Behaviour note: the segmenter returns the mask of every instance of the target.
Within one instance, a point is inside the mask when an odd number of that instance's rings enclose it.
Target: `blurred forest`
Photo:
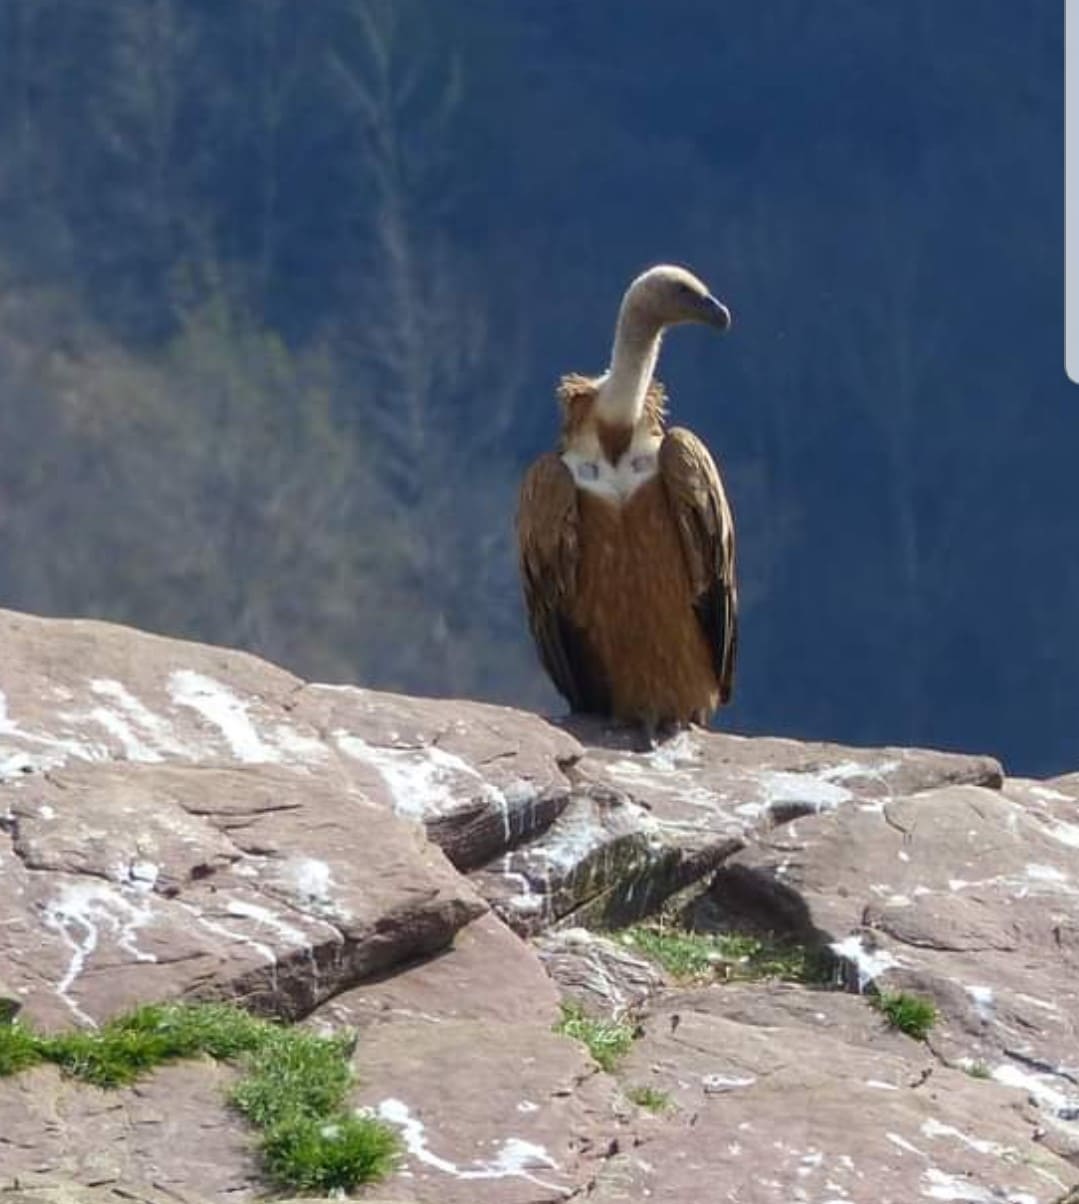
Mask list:
[[[736,314],[729,338],[678,330],[660,364],[677,421],[696,428],[722,460],[738,520],[744,625],[735,704],[721,720],[738,731],[993,750],[1017,773],[1079,768],[1079,394],[1063,370],[1063,6],[989,0],[666,0],[663,5],[561,0],[2,0],[0,29],[0,604],[45,614],[89,615],[252,649],[308,677],[557,708],[527,641],[513,558],[511,517],[522,467],[555,436],[554,384],[562,371],[604,369],[618,297],[633,274],[658,259],[688,263]]]

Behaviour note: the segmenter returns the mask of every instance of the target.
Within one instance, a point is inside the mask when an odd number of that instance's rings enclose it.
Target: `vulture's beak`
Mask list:
[[[729,309],[712,295],[708,294],[703,298],[701,303],[704,310],[704,321],[713,326],[722,332],[727,330],[731,324],[731,315]]]

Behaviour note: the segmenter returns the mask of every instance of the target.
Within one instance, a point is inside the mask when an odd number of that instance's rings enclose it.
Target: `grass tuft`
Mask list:
[[[265,1128],[271,1127],[292,1113],[310,1117],[326,1117],[338,1109],[352,1081],[348,1059],[352,1045],[351,1036],[324,1038],[307,1031],[281,1028],[268,1035],[244,1060],[245,1076],[232,1093],[231,1102],[256,1125]]]
[[[171,1003],[146,1005],[112,1020],[95,1032],[79,1031],[38,1038],[42,1058],[60,1066],[74,1077],[104,1088],[127,1085],[152,1068],[179,1059],[205,1055],[227,1061],[257,1047],[279,1029],[273,1024],[225,1004],[189,1005]]]
[[[645,924],[626,928],[621,935],[622,940],[659,965],[678,981],[689,981],[720,977],[726,979],[757,979],[774,978],[799,982],[823,982],[830,977],[831,965],[827,956],[791,942],[770,941],[742,934],[713,934],[692,932]]]
[[[580,1041],[585,1044],[596,1063],[605,1071],[610,1072],[618,1061],[632,1046],[635,1033],[634,1026],[626,1022],[600,1019],[588,1016],[578,1003],[563,1002],[562,1006],[562,1018],[555,1026],[555,1031]]]
[[[883,992],[871,998],[874,1006],[885,1016],[891,1026],[918,1040],[924,1040],[937,1021],[938,1015],[936,1007],[931,1000],[904,992]]]
[[[0,1077],[10,1075],[33,1066],[41,1060],[37,1047],[37,1037],[17,1021],[0,1025]]]
[[[638,1106],[655,1113],[660,1113],[668,1110],[671,1106],[670,1096],[667,1092],[647,1086],[630,1087],[626,1093],[628,1098]]]
[[[114,1019],[95,1032],[79,1031],[50,1035],[37,1034],[16,1023],[0,1025],[0,1075],[8,1075],[41,1062],[52,1062],[72,1076],[104,1088],[126,1085],[160,1064],[202,1055],[238,1063],[243,1074],[230,1096],[230,1103],[261,1131],[260,1149],[266,1174],[280,1188],[304,1191],[344,1191],[385,1176],[394,1168],[400,1149],[396,1133],[376,1119],[347,1111],[344,1101],[353,1082],[350,1058],[355,1041],[351,1034],[326,1037],[260,1019],[228,1004],[151,1004]]]
[[[339,1111],[327,1119],[294,1113],[283,1117],[265,1133],[261,1147],[265,1166],[271,1178],[284,1189],[325,1192],[350,1190],[354,1186],[383,1178],[393,1170],[399,1154],[399,1142],[395,1133],[373,1117]]]

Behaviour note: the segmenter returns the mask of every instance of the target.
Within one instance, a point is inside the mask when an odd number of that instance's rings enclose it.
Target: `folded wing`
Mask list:
[[[579,550],[577,492],[572,474],[556,453],[548,453],[539,457],[527,471],[521,488],[517,520],[517,530],[521,575],[530,627],[542,664],[574,712],[608,713],[610,706],[610,686],[584,635],[572,620],[572,603],[576,589]]]
[[[672,428],[665,436],[658,455],[659,469],[681,538],[693,592],[695,615],[712,650],[721,703],[727,703],[732,693],[737,642],[737,592],[735,574],[735,543],[733,518],[716,465],[704,443],[686,428]]]

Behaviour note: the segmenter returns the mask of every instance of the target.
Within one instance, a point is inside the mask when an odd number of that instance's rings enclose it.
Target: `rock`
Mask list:
[[[290,708],[295,719],[313,727],[347,759],[352,776],[368,796],[403,816],[422,821],[431,837],[460,869],[475,868],[547,826],[566,805],[571,787],[564,771],[584,753],[575,739],[533,715],[489,704],[416,698],[346,687],[310,686],[299,692]]]
[[[1072,1157],[1079,1152],[1079,850],[1065,822],[1046,811],[1043,798],[1033,807],[1017,800],[1024,791],[1014,786],[1002,793],[971,786],[959,786],[804,818],[755,840],[718,873],[698,912],[698,922],[767,928],[831,945],[847,964],[852,987],[901,990],[933,998],[941,1019],[929,1036],[931,1046],[945,1062],[979,1071],[1018,1089],[1039,1105],[1046,1146]],[[790,899],[801,902],[801,920]]]
[[[1079,802],[1079,771],[1049,779],[1044,785],[1048,788],[1071,797]]]
[[[594,741],[586,755],[566,768],[575,788],[564,810],[549,826],[474,877],[479,888],[511,926],[530,934],[567,915],[575,922],[617,927],[656,909],[666,898],[719,867],[752,833],[801,816],[861,802],[871,803],[959,781],[999,786],[1002,771],[996,760],[915,749],[861,749],[766,738],[754,739],[696,730],[682,733],[650,753],[635,752],[636,734],[580,718],[567,725],[578,738]]]
[[[564,916],[574,916],[574,922],[612,926],[660,906],[666,897],[708,873],[740,845],[730,840],[688,842],[663,830],[650,811],[621,793],[597,784],[577,790],[560,816],[541,834],[470,877],[480,892],[510,925],[523,934],[535,934]]]
[[[598,1204],[647,1199],[658,1204],[687,1204],[704,1198],[736,1204],[789,1204],[793,1201],[850,1201],[854,1204],[907,1204],[920,1199],[1049,1203],[1075,1180],[1075,1168],[1038,1144],[1012,1090],[939,1065],[927,1047],[884,1028],[880,1018],[855,996],[751,983],[669,994],[656,1001],[643,1016],[644,1034],[616,1072],[627,1088],[646,1086],[667,1096],[669,1109],[641,1121],[642,1146],[602,1165],[588,1199]]]
[[[581,1045],[534,1023],[417,1019],[367,1028],[355,1058],[363,1085],[354,1098],[399,1130],[407,1148],[405,1173],[392,1179],[392,1191],[406,1200],[434,1204],[474,1204],[486,1200],[504,1204],[537,1204],[564,1200],[592,1177],[596,1161],[607,1151],[615,1124],[609,1101],[614,1089],[607,1077],[599,1074]]]
[[[605,938],[586,929],[577,928],[542,934],[532,942],[547,973],[560,987],[564,996],[578,1003],[588,1014],[618,1018],[635,1013],[664,986],[664,977],[654,965],[615,940]]]
[[[29,1020],[45,1026],[94,1022],[142,1001],[177,997],[237,999],[262,1012],[292,1017],[305,1015],[322,1000],[382,970],[449,945],[455,932],[485,907],[418,829],[369,801],[341,774],[263,765],[243,768],[105,764],[74,766],[27,779],[11,795],[8,847],[0,846],[0,873],[9,885],[7,921],[0,929],[0,960]]]
[[[1074,1186],[1079,1150],[1075,1137],[1079,774],[1043,783],[1005,779],[992,759],[903,749],[858,749],[692,731],[642,754],[628,733],[583,720],[559,726],[507,708],[308,684],[252,656],[80,620],[46,620],[0,612],[0,882],[7,905],[0,926],[0,1024],[16,1010],[39,1026],[90,1025],[145,999],[230,999],[320,1028],[357,1027],[355,1104],[373,1109],[402,1134],[407,1166],[367,1199],[391,1203],[543,1204],[555,1200],[789,1201],[956,1199],[1048,1204]],[[250,1130],[224,1105],[232,1070],[201,1060],[163,1068],[125,1091],[100,1093],[43,1067],[0,1082],[0,1166],[13,1204],[250,1200],[262,1195]],[[850,987],[903,989],[933,996],[942,1017],[924,1044],[897,1034],[858,994],[749,983],[677,989],[616,939],[584,931],[582,924],[616,926],[667,903],[703,927],[731,924],[834,947]],[[643,1035],[614,1076],[599,1072],[583,1045],[555,1033],[561,990],[593,1014],[643,1017]],[[676,1108],[654,1115],[625,1093],[643,1085],[669,1092]]]
[[[73,1181],[59,1179],[51,1175],[47,1179],[24,1182],[19,1179],[0,1181],[0,1199],[5,1204],[193,1204],[191,1196],[162,1191],[150,1186],[133,1189],[129,1186],[85,1186]]]
[[[568,799],[569,784],[563,772],[583,751],[572,737],[533,715],[485,704],[409,698],[343,686],[306,685],[290,674],[251,655],[150,635],[108,623],[79,620],[47,620],[0,610],[0,782],[74,761],[175,762],[193,764],[278,764],[315,770],[337,766],[369,798],[411,820],[421,820],[457,866],[476,866],[550,821]]]
[[[291,674],[248,654],[146,634],[113,624],[94,621],[41,619],[0,610],[0,781],[73,762],[126,761],[140,763],[275,763],[323,765],[329,752],[315,736],[289,722],[283,704],[303,684]]]
[[[171,1190],[165,1191],[149,1185],[138,1187],[117,1184],[89,1187],[51,1175],[40,1180],[36,1177],[31,1181],[0,1181],[0,1201],[4,1204],[208,1204],[205,1198],[200,1200],[188,1194]],[[382,1195],[375,1196],[364,1193],[364,1204],[406,1204],[400,1200],[392,1200]],[[274,1198],[278,1204],[311,1204],[315,1204],[316,1197],[307,1196],[300,1198]]]
[[[474,870],[474,885],[518,931],[531,934],[566,916],[576,923],[617,925],[652,911],[669,896],[711,872],[739,847],[747,834],[800,814],[965,781],[999,785],[1000,766],[990,759],[904,749],[867,750],[702,732],[684,733],[650,753],[632,752],[630,735],[579,719],[564,729],[512,709],[467,702],[408,698],[350,687],[309,685],[254,657],[84,620],[46,620],[0,612],[0,775],[16,785],[27,773],[76,761],[281,767],[344,776],[361,795],[409,820],[419,821],[459,869]]]
[[[324,1028],[357,1027],[363,1029],[371,1024],[418,1018],[434,1021],[461,1020],[496,1023],[535,1024],[548,1031],[559,1017],[559,993],[531,948],[489,912],[457,932],[451,949],[407,966],[339,994],[313,1012],[310,1023]]]
[[[1007,778],[1001,788],[1004,795],[1022,805],[1030,819],[1042,825],[1053,840],[1079,849],[1079,773],[1072,777],[1073,785],[1069,791],[1067,778],[1052,779],[1044,783],[1026,779]]]
[[[591,1162],[608,1146],[617,1124],[607,1102],[615,1087],[592,1063],[582,1046],[552,1031],[560,1016],[558,992],[531,949],[492,915],[484,916],[460,932],[452,953],[422,962],[397,974],[349,991],[319,1008],[307,1022],[316,1028],[361,1027],[354,1062],[360,1082],[355,1101],[374,1110],[399,1130],[409,1152],[402,1174],[392,1180],[392,1192],[407,1202],[527,1204],[562,1200],[591,1176]]]
[[[16,1178],[33,1199],[83,1202],[68,1189],[47,1189],[46,1182],[56,1176],[89,1187],[123,1189],[116,1198],[137,1198],[155,1204],[164,1198],[197,1201],[249,1198],[261,1187],[254,1155],[255,1137],[246,1123],[226,1106],[226,1092],[234,1077],[228,1068],[206,1060],[165,1066],[131,1087],[107,1092],[63,1078],[54,1067],[40,1067],[11,1079],[0,1079],[0,1164],[3,1176]],[[114,1197],[98,1196],[103,1203]]]

